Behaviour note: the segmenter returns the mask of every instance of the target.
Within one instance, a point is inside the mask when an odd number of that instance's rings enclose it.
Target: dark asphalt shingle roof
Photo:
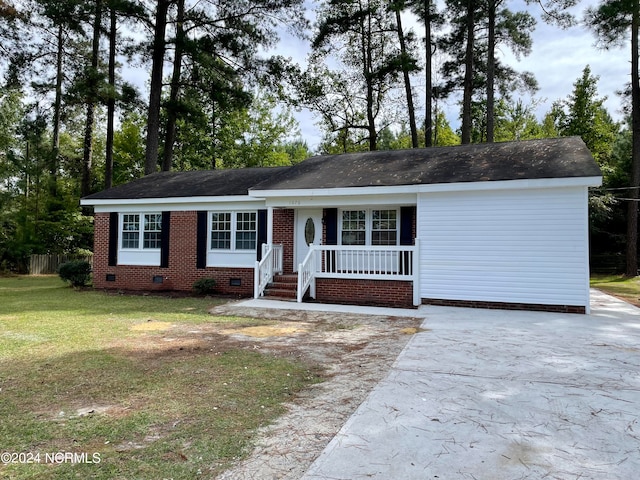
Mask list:
[[[559,138],[487,144],[477,144],[404,150],[383,151],[317,156],[291,167],[255,168],[158,173],[88,196],[85,200],[173,198],[179,197],[247,195],[249,190],[314,189],[326,189],[348,187],[392,186],[495,181],[507,180],[582,177],[600,177],[601,172],[584,142],[578,137]]]
[[[564,137],[560,138],[486,144],[481,144],[402,150],[367,152],[313,157],[293,167],[281,174],[254,186],[252,190],[304,189],[432,184],[574,177],[599,177],[601,173],[590,152],[580,137]]]
[[[155,173],[122,185],[87,196],[85,200],[120,199],[140,199],[209,196],[224,196],[247,195],[249,188],[261,182],[286,171],[289,167],[273,167],[269,168],[255,168],[191,171],[185,172],[163,172]]]

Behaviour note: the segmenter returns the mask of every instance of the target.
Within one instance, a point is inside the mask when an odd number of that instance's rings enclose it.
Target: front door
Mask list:
[[[309,251],[309,246],[312,242],[315,245],[320,245],[322,240],[322,209],[297,209],[296,214],[295,243],[295,252],[294,271],[298,271],[298,265],[303,262]]]

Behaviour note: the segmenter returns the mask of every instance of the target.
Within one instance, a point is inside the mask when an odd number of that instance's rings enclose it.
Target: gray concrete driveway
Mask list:
[[[640,309],[598,292],[592,292],[592,315],[582,315],[482,310],[440,307],[422,307],[419,312],[424,315],[423,332],[416,334],[396,361],[388,377],[376,387],[306,473],[304,480],[331,479],[448,479],[640,479]]]

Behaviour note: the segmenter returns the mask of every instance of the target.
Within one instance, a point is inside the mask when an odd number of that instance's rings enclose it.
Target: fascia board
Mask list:
[[[326,207],[340,206],[385,205],[411,205],[416,204],[417,198],[416,193],[406,193],[395,193],[360,195],[304,196],[303,195],[288,197],[267,198],[265,202],[267,207],[283,207],[288,208],[311,207],[317,207],[321,208]]]
[[[566,177],[562,178],[526,179],[498,181],[474,182],[387,186],[354,187],[315,189],[252,190],[249,191],[249,195],[267,199],[267,204],[275,205],[274,200],[294,197],[298,198],[327,197],[376,196],[383,195],[410,194],[436,192],[495,190],[530,188],[543,188],[600,186],[602,182],[602,177]]]
[[[419,193],[440,192],[469,191],[504,190],[523,189],[557,188],[568,187],[582,187],[599,186],[602,182],[602,177],[566,177],[562,178],[527,179],[500,181],[474,182],[464,183],[421,185],[417,186]]]
[[[127,211],[139,211],[143,210],[164,211],[209,210],[214,208],[227,209],[235,209],[239,208],[248,209],[254,209],[265,208],[265,203],[263,199],[254,198],[246,196],[226,196],[224,197],[189,197],[154,199],[105,199],[85,201],[81,200],[81,205],[93,206],[96,213],[116,211],[124,212]]]

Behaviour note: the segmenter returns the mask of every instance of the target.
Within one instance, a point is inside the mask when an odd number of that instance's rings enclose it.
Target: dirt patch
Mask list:
[[[171,329],[173,325],[172,323],[159,321],[149,320],[145,323],[136,324],[130,327],[131,330],[138,331],[163,331]]]
[[[349,417],[363,401],[374,386],[385,377],[393,361],[419,327],[422,319],[414,318],[284,310],[258,309],[229,305],[216,306],[211,312],[215,315],[234,315],[272,320],[267,326],[227,329],[228,340],[244,348],[258,349],[264,353],[293,358],[322,367],[326,380],[302,392],[293,403],[287,404],[288,412],[273,423],[257,432],[255,446],[249,457],[217,477],[218,480],[271,479],[291,480],[300,478]]]
[[[295,334],[308,332],[312,326],[303,322],[287,322],[282,324],[274,325],[254,326],[222,330],[221,333],[228,335],[242,335],[250,337],[261,338],[278,337],[289,336]]]

